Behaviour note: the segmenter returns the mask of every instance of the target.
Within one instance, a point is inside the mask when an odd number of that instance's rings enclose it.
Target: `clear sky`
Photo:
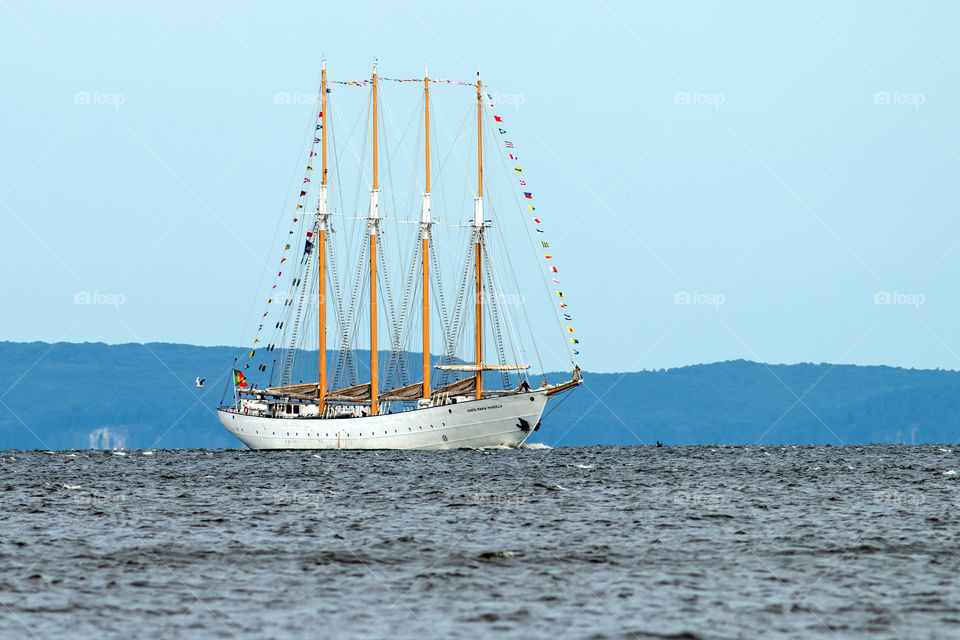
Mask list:
[[[363,79],[377,55],[384,75],[417,77],[428,59],[432,76],[469,80],[479,68],[511,121],[542,210],[553,219],[552,245],[565,264],[564,288],[577,317],[584,369],[598,371],[647,369],[739,358],[773,362],[829,362],[960,368],[960,215],[960,118],[960,6],[947,2],[622,2],[434,3],[60,2],[0,2],[0,65],[3,81],[0,127],[0,264],[3,270],[0,340],[164,341],[200,344],[247,344],[244,329],[274,228],[302,145],[303,113],[273,100],[276,92],[314,94],[323,53],[334,78]],[[75,304],[79,292],[98,293],[101,304]]]

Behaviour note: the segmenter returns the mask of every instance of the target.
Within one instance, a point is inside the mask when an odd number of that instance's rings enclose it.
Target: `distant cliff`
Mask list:
[[[741,360],[665,370],[610,374],[584,373],[585,385],[550,403],[540,431],[531,440],[551,445],[634,444],[776,443],[815,444],[848,444],[869,442],[950,443],[960,440],[960,372],[823,364],[769,365]],[[226,387],[226,374],[240,349],[233,347],[202,347],[161,343],[113,345],[98,343],[5,343],[0,343],[0,449],[44,449],[102,447],[150,448],[234,447],[240,444],[220,427],[214,411]],[[205,389],[194,388],[196,375],[208,377]],[[411,370],[419,370],[417,358],[411,354]],[[565,377],[560,373],[547,376],[554,381]]]

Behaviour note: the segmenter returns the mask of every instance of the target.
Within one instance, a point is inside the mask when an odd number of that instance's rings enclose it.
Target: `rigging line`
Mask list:
[[[524,229],[532,251],[538,265],[538,269],[547,297],[551,301],[550,305],[560,333],[563,334],[563,329],[556,303],[553,303],[549,285],[546,279],[545,270],[540,262],[539,256],[539,252],[536,248],[529,226],[528,216],[525,214],[522,215]],[[538,360],[542,370],[543,370],[535,335],[534,335],[530,324],[531,335]],[[515,203],[522,212],[523,208],[522,202],[517,194],[515,186],[512,190]],[[505,173],[510,174],[502,152],[499,152],[500,159],[500,163]],[[575,363],[571,348],[564,334],[564,342],[567,347],[567,351],[573,365]],[[490,118],[486,118],[489,129],[493,128]],[[511,271],[516,278],[516,273],[513,269],[512,264],[510,264]],[[526,310],[524,307],[524,315],[527,316]],[[507,258],[510,263],[509,254]],[[545,371],[543,371],[545,380]]]
[[[356,379],[356,363],[350,348],[351,326],[356,315],[357,278],[355,278],[350,294],[345,321],[340,328],[341,351],[338,357],[335,380],[342,380],[341,376],[346,375],[349,382]],[[356,229],[361,225],[349,224],[345,218],[342,227],[343,233],[344,261],[349,264],[354,256],[352,249],[355,245],[358,236],[365,240],[365,236]],[[366,153],[369,127],[364,126],[362,143],[358,154],[354,143],[354,155],[358,160],[358,166],[364,168]],[[360,209],[360,194],[363,180],[362,176],[357,182],[352,211],[355,217],[359,217]],[[363,122],[368,124],[372,115],[372,93],[366,99],[366,109]],[[362,270],[362,263],[366,253],[366,242],[360,242],[360,259],[358,263],[358,270]],[[355,139],[353,133],[361,121],[359,113],[349,138],[351,142]],[[346,216],[346,210],[341,210],[341,215]],[[337,168],[339,173],[339,159],[337,159]],[[348,384],[340,386],[351,386]]]
[[[275,278],[268,305],[273,303],[274,297],[280,306],[275,315],[277,319],[273,332],[268,329],[270,336],[268,350],[272,351],[276,346],[280,346],[282,358],[287,356],[283,346],[287,341],[286,337],[290,327],[290,315],[288,307],[292,301],[286,295],[284,290],[276,291],[276,288],[281,281],[281,274],[285,269],[281,266],[281,270]],[[288,244],[298,245],[295,254],[299,247],[298,241],[289,239],[297,228],[301,234],[306,222],[302,215],[297,215],[288,232]],[[292,267],[294,271],[283,281],[290,281],[290,288],[295,288],[298,283],[297,279],[302,272],[302,263]],[[260,371],[258,366],[257,379],[261,378],[264,371]],[[284,299],[282,305],[279,294],[283,294]],[[280,255],[287,251],[286,246]],[[285,270],[289,271],[290,267]],[[299,233],[296,237],[300,237]]]
[[[455,325],[457,314],[456,305],[462,284],[458,283],[456,287],[454,300],[444,323],[444,350],[440,359],[440,363],[449,364],[454,363],[458,345],[457,346],[456,336],[458,332]],[[446,385],[450,375],[449,370],[441,370],[440,375],[440,386]],[[465,260],[464,272],[469,268],[469,263]],[[460,281],[468,274],[462,272]],[[435,257],[435,264],[439,263],[439,258]],[[453,281],[457,284],[457,279]]]
[[[504,260],[513,276],[514,289],[521,298],[513,305],[507,304],[508,309],[506,326],[508,339],[516,362],[526,362],[526,351],[519,334],[520,321],[509,307],[518,305],[523,306],[525,302],[520,294],[519,283],[510,263],[506,243],[505,235],[501,226],[494,227],[496,235],[501,241],[495,245],[500,249],[499,254]],[[491,267],[491,271],[496,277],[498,287],[505,296],[506,288],[500,275],[500,271]],[[517,373],[521,379],[528,379],[527,371],[521,371]],[[496,209],[495,203],[491,202],[491,211],[496,214]],[[492,253],[488,258],[489,264],[493,264]],[[489,242],[484,249],[490,247]]]
[[[489,324],[493,334],[500,364],[507,364],[498,310],[497,309],[499,302],[496,295],[487,295],[487,305],[490,322]],[[490,272],[490,263],[488,258],[484,270],[487,282],[487,292],[495,292],[493,285],[493,278]],[[501,378],[502,388],[506,389],[509,386],[508,375],[505,370],[500,372]],[[487,256],[486,246],[482,244],[483,255]]]
[[[417,209],[417,195],[422,195],[425,191],[425,184],[418,183],[417,179],[420,172],[420,167],[416,166],[419,161],[412,161],[411,165],[410,180],[411,188],[409,208],[414,213]],[[417,120],[418,125],[415,138],[416,142],[414,146],[414,157],[418,159],[422,159],[424,150],[423,146],[424,114],[425,101],[421,99],[418,107]]]
[[[400,376],[401,386],[412,381],[408,372],[404,346],[410,343],[411,330],[406,321],[408,314],[412,307],[414,285],[420,283],[416,278],[417,268],[420,264],[418,257],[421,252],[421,242],[423,233],[421,227],[415,246],[401,300],[399,317],[396,322],[390,363],[388,363],[388,376],[394,373],[389,368],[391,364],[397,368],[396,374]]]
[[[304,304],[309,290],[309,287],[312,282],[310,277],[311,273],[312,255],[308,254],[304,251],[304,258],[300,259],[303,265],[302,272],[300,292],[295,314],[290,331],[289,341],[286,343],[290,345],[288,357],[284,365],[282,376],[286,383],[290,383],[290,376],[293,372],[294,362],[296,358],[296,352],[298,333],[302,316],[304,315]],[[318,219],[314,220],[314,233],[319,228]]]
[[[312,380],[317,374],[314,364],[318,361],[316,356],[312,356],[311,352],[314,345],[319,346],[316,332],[304,331],[299,339],[300,343],[295,355],[295,364],[298,370],[293,371],[302,382],[304,378],[304,369],[308,375],[308,380]],[[318,278],[318,269],[311,269],[311,274],[306,287],[308,301],[304,306],[304,311],[301,325],[306,328],[313,328],[314,313],[319,311],[318,307],[310,303],[311,292],[316,290]]]
[[[471,104],[467,109],[464,117],[457,131],[456,137],[452,135],[443,110],[436,110],[435,120],[439,121],[441,127],[450,139],[450,143],[445,154],[440,158],[434,180],[440,183],[444,174],[443,172],[451,158],[456,159],[463,175],[470,175],[470,163],[464,163],[462,156],[455,154],[457,147],[457,143],[463,135],[463,132],[468,123],[472,120],[471,116],[475,115],[475,105]]]
[[[441,334],[443,337],[443,353],[447,353],[451,348],[449,341],[447,307],[441,281],[441,275],[439,263],[434,246],[432,233],[428,243],[429,252],[432,258],[432,265],[434,269],[434,276],[432,279],[434,299],[437,302],[435,312],[439,319]]]
[[[509,345],[513,362],[522,362],[519,358],[513,341],[512,328],[513,319],[511,313],[511,300],[507,298],[492,259],[492,254],[487,251],[487,247],[484,247],[487,257],[487,272],[491,290],[499,292],[497,296],[497,306],[493,307],[494,315],[502,313],[503,320],[496,319],[496,328],[500,357],[506,364],[506,359],[503,334],[506,333],[506,340]],[[504,370],[502,377],[504,384],[504,388],[508,388],[510,372]],[[523,371],[517,371],[518,378],[523,379]]]
[[[329,252],[327,263],[328,282],[332,285],[335,297],[334,306],[336,317],[336,328],[338,332],[338,343],[343,345],[346,333],[345,302],[342,283],[346,275],[341,276],[339,266],[340,261],[336,259],[338,243],[346,248],[341,252],[349,257],[349,226],[345,220],[341,225],[341,233],[335,235],[332,224],[330,225],[329,248],[325,247],[325,251]],[[342,177],[337,149],[336,128],[331,128],[329,132],[334,149],[334,168],[336,172],[338,189],[337,196],[339,204],[338,210],[343,217],[348,209],[343,196]],[[336,384],[338,380],[342,381],[341,375],[343,362],[341,358],[342,348],[335,361],[336,372],[331,380]]]
[[[343,154],[352,153],[355,160],[359,163],[357,166],[362,166],[362,158],[366,148],[366,144],[360,145],[359,151],[355,142],[356,137],[356,133],[362,122],[365,124],[369,119],[370,98],[367,98],[367,110],[358,109],[356,114],[347,132],[347,139],[348,145],[338,152],[335,151],[334,157],[338,162]],[[328,100],[328,111],[331,107],[331,103],[336,113],[338,122],[349,122],[340,108],[338,101]],[[364,125],[364,133],[367,129]]]
[[[391,353],[387,369],[387,387],[399,376],[402,383],[406,383],[408,375],[406,360],[403,356],[404,325],[410,298],[410,286],[416,266],[415,255],[409,266],[409,274],[406,280],[398,316],[389,276],[387,248],[386,245],[378,257],[381,263],[381,277],[384,281],[383,294],[389,314],[389,319],[393,324],[391,334]],[[384,112],[398,137],[396,145],[409,160],[410,154],[403,140],[416,115],[411,115],[402,131],[399,127],[390,106],[384,100]],[[396,198],[398,192],[393,179],[390,146],[384,145],[387,158],[387,171],[389,184],[394,188],[390,191],[395,213],[399,211]],[[393,227],[397,238],[402,238],[399,216],[394,215]],[[411,183],[414,179],[415,171],[414,166],[411,161]],[[397,265],[402,268],[402,262],[398,255]]]
[[[343,150],[338,152],[335,137],[335,127],[330,130],[331,134],[334,138],[334,162],[338,175],[337,182],[340,205],[340,214],[346,216],[349,211],[355,216],[360,206],[360,193],[361,185],[358,179],[352,207],[347,202],[346,194],[343,189],[340,167],[341,155],[351,151],[358,167],[364,167],[366,148],[366,127],[363,128],[364,135],[362,143],[358,151],[355,143],[357,130],[362,120],[364,124],[368,121],[370,105],[368,100],[367,112],[359,108],[348,132],[347,140]],[[352,240],[352,227],[345,224],[342,227],[345,240]],[[338,102],[333,102],[333,107],[339,117],[339,121],[347,122],[340,109]],[[348,263],[350,258],[349,251],[350,245],[348,241],[345,258]]]
[[[302,166],[303,158],[303,149],[306,145],[306,141],[309,135],[309,129],[305,134],[303,141],[301,143],[301,150],[294,167],[282,206],[278,216],[267,257],[271,256],[274,249],[277,237],[283,221],[283,212],[287,210],[292,187],[295,183],[296,177],[299,174],[298,167]],[[247,320],[241,335],[245,337],[250,325],[254,308],[256,308],[258,300],[262,300],[262,293],[261,288],[267,273],[266,269],[262,269],[256,289],[256,293],[251,303],[250,308],[247,314]]]
[[[336,318],[336,327],[341,337],[345,331],[344,302],[344,298],[341,285],[341,277],[338,265],[340,261],[336,259],[336,252],[337,236],[343,236],[339,243],[346,245],[346,223],[341,225],[341,233],[334,235],[332,223],[328,225],[331,232],[328,236],[329,242],[324,244],[324,248],[327,267],[327,279],[334,292],[334,307]],[[336,153],[336,140],[335,127],[329,131],[331,143],[334,147],[334,168],[336,172],[338,188],[337,198],[340,205],[337,209],[342,216],[345,211],[338,155]],[[335,384],[338,379],[339,370],[332,379]],[[343,342],[342,337],[339,342]],[[325,245],[329,244],[329,248]]]
[[[494,316],[498,313],[498,306],[502,305],[508,307],[504,312],[504,319],[502,323],[495,317],[494,319],[498,343],[499,354],[501,358],[501,364],[507,364],[503,346],[502,330],[505,329],[513,358],[515,363],[521,362],[514,344],[510,310],[511,302],[507,299],[498,271],[494,269],[492,257],[488,250],[488,242],[483,248],[486,259],[487,273],[490,284],[490,290],[500,294],[491,296],[496,302],[496,306],[491,307]],[[505,389],[509,387],[509,371],[502,371],[501,375]],[[525,378],[525,371],[519,370],[517,374],[521,380]]]
[[[472,103],[467,109],[464,117],[460,124],[456,136],[452,136],[443,110],[435,110],[435,117],[451,141],[446,153],[437,164],[437,169],[434,181],[440,188],[440,199],[442,206],[442,211],[447,212],[452,210],[447,206],[447,190],[443,179],[446,174],[444,171],[451,157],[456,159],[464,175],[470,175],[468,167],[459,155],[454,155],[457,145],[457,141],[461,139],[464,129],[471,120],[474,113],[474,106]],[[447,248],[457,246],[454,242],[454,236],[452,227],[446,225],[445,230]],[[466,248],[465,244],[470,235],[466,234],[458,233],[456,239],[460,242],[458,255],[462,255]],[[464,192],[458,202],[470,202],[466,194],[468,189],[466,179],[464,183]],[[461,212],[456,220],[457,224],[464,224],[463,214],[470,209],[457,208]],[[451,264],[451,276],[456,275],[456,266]],[[435,148],[442,148],[437,144]]]
[[[347,220],[348,210],[356,216],[359,205],[359,187],[355,196],[353,208],[349,210],[343,198],[342,179],[338,154],[334,158],[339,190],[340,214],[343,218],[340,233],[330,236],[330,257],[328,267],[336,298],[336,302],[338,341],[341,346],[336,361],[336,371],[332,379],[340,388],[350,386],[357,378],[355,357],[350,347],[350,330],[347,312],[349,301],[343,290],[349,282],[349,272],[340,273],[339,265],[341,261],[336,259],[337,245],[342,246],[343,263],[350,264],[356,226]],[[330,130],[336,148],[336,128]]]
[[[397,319],[391,285],[391,280],[386,265],[387,264],[385,246],[381,251],[380,246],[387,243],[378,242],[377,260],[379,264],[378,283],[382,283],[383,285],[378,292],[383,301],[383,306],[386,306],[388,327],[391,337],[391,357],[394,349],[394,343],[393,339],[397,324]]]
[[[522,361],[526,361],[526,351],[519,337],[519,327],[521,323],[508,311],[507,316],[509,321],[505,323],[507,327],[508,337],[514,357],[518,356],[518,348]],[[519,286],[516,275],[510,262],[509,253],[506,249],[504,235],[498,227],[497,232],[501,240],[499,253],[507,264],[514,281],[515,290],[519,292]],[[498,288],[502,291],[507,291],[500,276],[500,270],[494,270]],[[520,306],[526,314],[525,303],[522,299],[515,306]],[[528,373],[519,371],[521,379],[528,379]],[[539,353],[537,353],[538,365],[543,369],[542,363],[539,359]],[[492,264],[492,253],[488,258]],[[525,318],[527,324],[529,325],[529,318]],[[508,307],[512,306],[507,302]]]
[[[452,349],[446,355],[446,364],[454,364],[456,360],[456,353],[459,348],[461,336],[465,335],[463,329],[463,312],[473,269],[475,258],[473,250],[465,253],[464,266],[460,284],[453,311],[454,317],[450,324],[451,337],[448,342]],[[471,236],[475,239],[478,232],[476,228]],[[446,384],[447,376],[445,371],[442,384]]]
[[[411,114],[403,130],[401,131],[394,117],[389,101],[383,103],[385,118],[393,127],[394,132],[398,137],[395,144],[406,157],[411,168],[411,178],[415,171],[415,164],[404,142],[404,139],[416,114]],[[392,172],[392,161],[393,153],[386,143],[384,146],[387,159],[387,170],[389,182],[394,189],[392,195],[394,202],[393,204],[395,213],[401,210],[396,205],[396,188],[393,181]],[[398,220],[394,226],[399,226]],[[412,207],[407,211],[413,211]]]
[[[303,215],[297,215],[297,231],[293,238],[288,238],[288,243],[294,251],[293,256],[299,256],[295,264],[291,258],[287,271],[292,268],[292,272],[288,274],[289,291],[276,291],[275,294],[285,293],[284,306],[280,313],[281,321],[277,329],[282,330],[282,336],[279,342],[281,346],[282,362],[280,373],[280,381],[284,384],[287,373],[287,362],[291,356],[288,350],[283,346],[295,339],[295,333],[291,333],[295,316],[292,304],[297,289],[300,285],[305,273],[305,262],[302,256],[300,240],[306,241],[305,233],[306,221]]]
[[[368,180],[364,174],[367,169],[365,159],[369,141],[369,130],[373,128],[371,123],[370,127],[365,126],[363,130],[362,147],[361,145],[362,153],[358,165],[361,170],[355,194],[355,198],[354,217],[360,218],[363,211],[360,200],[362,187],[365,179],[368,193],[372,188],[372,177]],[[351,235],[357,234],[362,236],[366,236],[365,225],[350,225]],[[372,94],[367,101],[367,118],[366,123],[372,122]],[[349,261],[349,254],[347,257]]]
[[[347,321],[345,329],[343,350],[350,363],[351,382],[360,382],[354,359],[351,353],[351,347],[357,344],[356,339],[360,324],[358,316],[360,300],[366,297],[367,291],[367,273],[366,264],[368,260],[368,244],[362,235],[360,242],[360,249],[348,308]]]
[[[353,321],[356,314],[357,299],[361,292],[365,258],[367,250],[365,242],[361,242],[360,255],[346,307],[345,321],[341,329],[340,344],[340,351],[338,355],[335,380],[340,380],[345,368],[349,367],[348,371],[349,375],[348,382],[354,381],[356,372],[350,352],[350,338],[354,323]],[[350,384],[344,384],[340,387],[350,386]]]
[[[552,406],[549,411],[541,417],[541,421],[545,420],[548,416],[558,408],[566,399],[570,397],[573,388],[570,388],[561,392],[561,397],[558,401],[554,402]]]
[[[546,372],[543,364],[535,334],[533,330],[533,325],[530,320],[525,304],[521,304],[520,306],[523,313],[524,319],[529,329],[533,346],[535,356],[543,377],[543,380],[546,381]],[[509,272],[511,273],[518,291],[519,289],[519,283],[517,279],[516,271],[513,266],[508,252],[505,252]]]
[[[410,259],[406,277],[403,283],[403,289],[398,308],[398,314],[394,331],[393,349],[395,354],[391,353],[391,360],[404,384],[412,383],[414,381],[408,369],[410,365],[404,351],[412,351],[413,329],[408,321],[409,315],[414,309],[415,293],[419,291],[419,281],[416,277],[420,264],[419,255],[421,251],[420,233]]]
[[[369,126],[365,126],[370,122],[372,106],[372,96],[367,96],[366,101],[366,110],[359,110],[350,131],[347,139],[351,150],[356,161],[356,166],[361,168],[361,173],[356,183],[356,188],[353,194],[353,204],[350,208],[345,201],[341,180],[338,176],[338,185],[341,189],[340,197],[341,201],[341,215],[345,216],[343,227],[345,253],[344,259],[348,264],[351,260],[351,248],[356,235],[355,226],[346,224],[346,217],[349,211],[356,218],[361,210],[361,192],[363,179],[362,172],[365,167]],[[358,151],[355,141],[357,128],[361,126],[361,120],[363,124],[362,130],[363,134],[361,144]],[[340,171],[340,156],[347,151],[343,151],[335,156],[336,168]],[[339,104],[334,106],[339,114]]]

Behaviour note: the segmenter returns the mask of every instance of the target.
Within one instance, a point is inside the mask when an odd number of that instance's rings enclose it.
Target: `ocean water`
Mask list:
[[[960,636],[960,447],[879,445],[839,447],[616,447],[430,452],[352,452],[148,451],[0,452],[3,503],[0,515],[0,637],[5,638],[552,638],[944,638]]]

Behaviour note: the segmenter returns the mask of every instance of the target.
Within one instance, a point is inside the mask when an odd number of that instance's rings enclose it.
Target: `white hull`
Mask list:
[[[454,403],[386,415],[332,419],[246,415],[231,408],[218,408],[219,419],[225,428],[251,449],[417,449],[426,450],[487,447],[503,445],[516,447],[523,443],[538,424],[547,401],[547,394],[541,391],[523,393]]]

